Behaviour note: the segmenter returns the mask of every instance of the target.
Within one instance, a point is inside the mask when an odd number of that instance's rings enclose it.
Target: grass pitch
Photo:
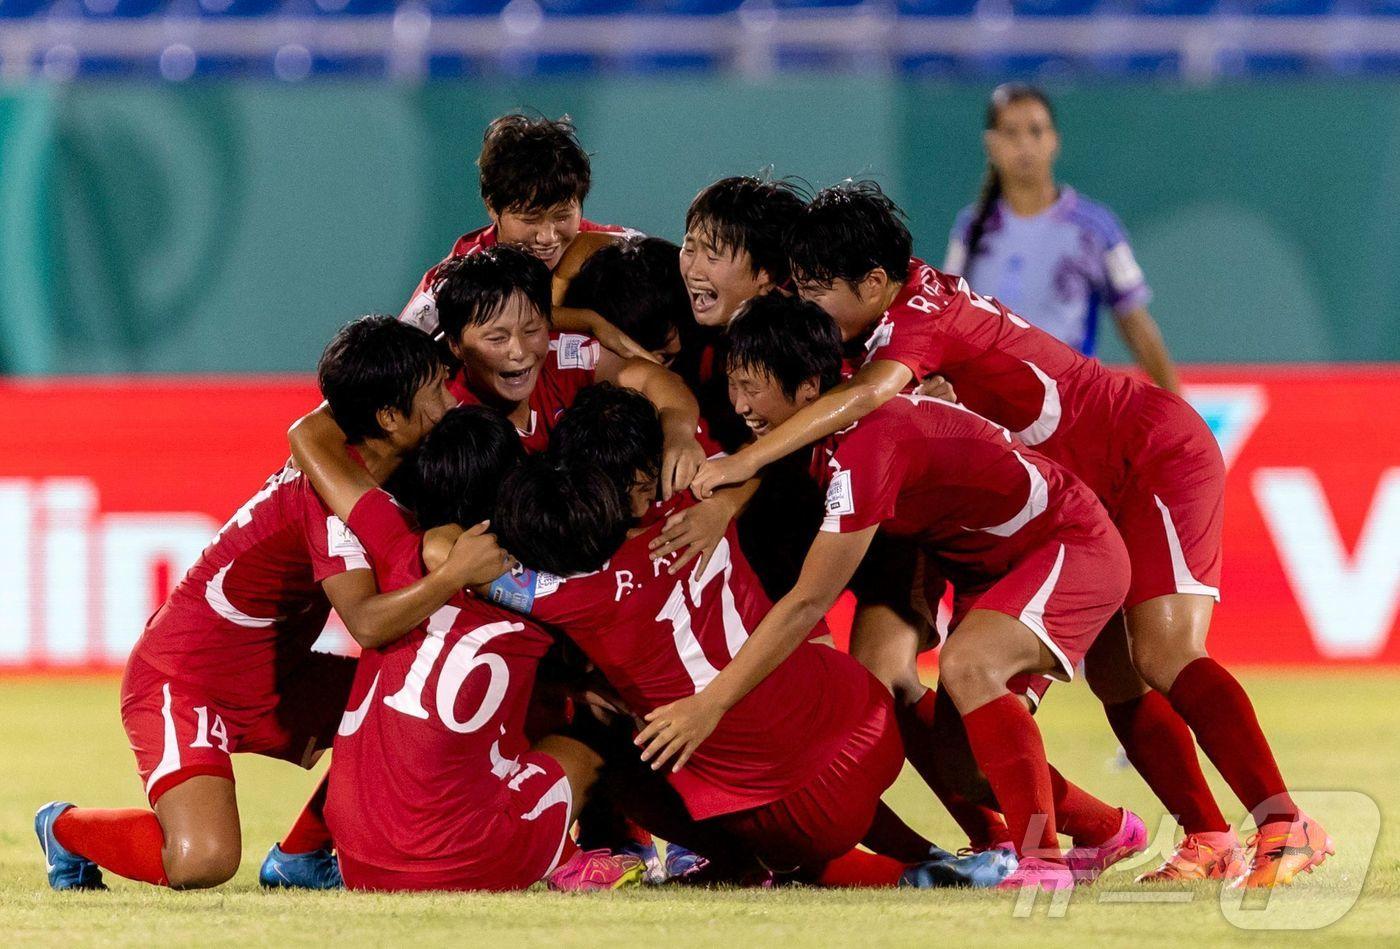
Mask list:
[[[117,681],[20,679],[0,682],[0,929],[11,945],[299,945],[640,946],[779,945],[873,947],[954,941],[966,945],[1033,941],[1037,947],[1102,945],[1200,945],[1293,942],[1382,946],[1400,941],[1400,830],[1384,819],[1400,813],[1400,674],[1251,674],[1245,680],[1291,785],[1304,790],[1299,799],[1336,837],[1340,853],[1316,873],[1256,904],[1222,897],[1217,886],[1175,890],[1133,887],[1130,869],[1077,892],[1067,905],[1019,905],[1014,895],[941,891],[689,891],[666,888],[587,897],[534,892],[502,896],[455,895],[263,894],[256,886],[256,870],[266,849],[294,817],[316,779],[290,766],[253,757],[236,756],[245,845],[243,866],[235,880],[217,891],[174,894],[109,877],[110,893],[58,894],[49,891],[32,829],[33,810],[55,797],[93,806],[141,806],[144,801],[117,713]],[[1067,774],[1109,801],[1132,806],[1155,828],[1163,811],[1134,773],[1115,762],[1116,744],[1088,690],[1079,684],[1054,687],[1038,717],[1053,761]],[[886,797],[909,822],[939,841],[957,844],[954,825],[911,772]],[[1164,824],[1151,852],[1169,844],[1170,827]],[[1219,799],[1240,810],[1212,773]]]

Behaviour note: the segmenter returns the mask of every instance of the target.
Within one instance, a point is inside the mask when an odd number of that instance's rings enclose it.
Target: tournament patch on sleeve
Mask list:
[[[1119,242],[1105,254],[1105,267],[1111,286],[1119,293],[1125,293],[1138,287],[1144,282],[1144,275],[1133,254],[1131,247],[1125,242]]]
[[[576,369],[591,370],[596,368],[599,359],[600,343],[588,336],[564,333],[559,335],[555,343],[557,363],[561,369]]]
[[[332,514],[326,517],[327,537],[327,551],[330,556],[344,558],[349,568],[369,569],[366,551],[362,543],[345,522]]]
[[[432,334],[436,332],[439,324],[435,299],[433,295],[425,290],[415,296],[403,310],[400,317],[401,321],[413,325],[427,333]]]
[[[833,475],[826,494],[825,505],[827,516],[847,516],[855,513],[850,469],[842,469]]]

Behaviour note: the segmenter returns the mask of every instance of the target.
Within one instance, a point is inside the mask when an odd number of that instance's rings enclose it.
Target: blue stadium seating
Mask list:
[[[19,19],[33,16],[46,10],[51,0],[0,0],[0,19]]]
[[[971,14],[976,4],[976,0],[896,0],[896,10],[903,15],[942,17],[964,17]]]

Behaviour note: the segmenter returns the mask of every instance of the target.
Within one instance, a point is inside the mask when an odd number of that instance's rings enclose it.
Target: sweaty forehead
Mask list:
[[[483,328],[513,328],[542,319],[540,312],[523,292],[517,290],[513,292],[489,319],[479,325]]]
[[[516,205],[505,209],[504,214],[519,218],[536,218],[569,216],[580,211],[581,207],[577,200],[572,199],[548,206],[538,206]]]

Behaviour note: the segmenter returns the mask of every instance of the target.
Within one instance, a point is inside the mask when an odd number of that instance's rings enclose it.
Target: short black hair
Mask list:
[[[551,275],[545,264],[533,255],[510,246],[495,246],[481,252],[451,259],[440,266],[435,276],[436,306],[440,328],[448,340],[457,340],[467,326],[483,325],[496,317],[513,294],[522,293],[547,322],[551,320]]]
[[[686,231],[701,230],[711,235],[721,249],[730,248],[748,253],[754,275],[763,269],[777,286],[786,283],[790,275],[786,243],[790,232],[806,204],[801,190],[791,182],[783,180],[768,180],[753,176],[733,176],[716,181],[699,192],[688,208],[685,219]]]
[[[624,542],[633,522],[628,493],[598,466],[584,462],[566,466],[548,453],[529,457],[505,479],[499,495],[493,527],[503,547],[527,566],[563,576],[594,572],[602,568]]]
[[[905,213],[872,181],[850,181],[821,190],[806,207],[790,235],[789,254],[794,276],[800,281],[829,286],[839,279],[854,285],[876,268],[882,268],[892,280],[902,283],[909,276],[909,261],[912,254],[912,237],[904,221]]]
[[[500,483],[525,456],[519,436],[505,416],[483,406],[458,406],[447,412],[419,446],[414,463],[415,484],[409,494],[420,528],[427,529],[449,523],[469,527],[492,516]]]
[[[486,206],[492,212],[543,210],[571,201],[584,202],[591,186],[590,158],[577,139],[574,125],[568,115],[553,121],[541,115],[516,112],[495,118],[485,130],[482,148],[477,161],[481,195]]]
[[[587,463],[599,467],[626,493],[640,480],[659,478],[664,440],[657,411],[650,401],[634,390],[604,382],[595,384],[580,391],[551,434],[549,452],[562,466],[570,469]]]
[[[808,379],[817,378],[822,392],[840,383],[843,350],[840,332],[833,319],[816,304],[775,291],[753,299],[734,316],[721,340],[721,355],[727,372],[742,368],[771,376],[789,399],[794,398],[799,386]]]
[[[606,245],[589,256],[569,284],[564,300],[565,306],[594,310],[649,351],[661,350],[690,320],[689,299],[680,270],[678,246],[664,239],[655,237],[637,237]]]
[[[406,415],[411,414],[414,398],[421,388],[432,381],[443,368],[440,351],[428,335],[413,326],[386,315],[367,315],[350,322],[340,329],[322,353],[317,366],[318,384],[336,422],[352,445],[369,438],[386,436],[376,416],[381,409],[395,409]]]

